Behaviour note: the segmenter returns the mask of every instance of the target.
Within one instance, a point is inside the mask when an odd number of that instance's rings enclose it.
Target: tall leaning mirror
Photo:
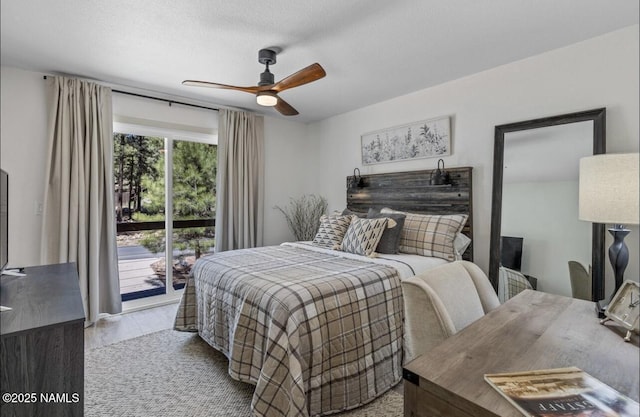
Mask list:
[[[498,294],[508,290],[504,282],[512,283],[509,277],[526,277],[528,284],[541,291],[597,301],[604,298],[604,225],[585,222],[578,219],[578,180],[579,158],[606,152],[606,109],[597,109],[495,126],[495,133],[489,277]]]

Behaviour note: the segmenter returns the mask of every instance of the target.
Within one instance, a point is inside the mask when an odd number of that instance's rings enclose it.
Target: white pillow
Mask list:
[[[470,238],[462,233],[457,233],[453,243],[456,254],[456,260],[461,260],[464,253],[471,242]]]

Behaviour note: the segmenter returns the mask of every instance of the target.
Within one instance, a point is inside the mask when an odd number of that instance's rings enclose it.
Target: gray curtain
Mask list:
[[[76,262],[87,322],[96,322],[100,313],[121,313],[121,305],[116,248],[116,235],[112,164],[113,140],[111,89],[90,82],[63,77],[47,77],[49,114],[48,137],[48,162],[43,214],[43,235],[41,253],[43,263]]]
[[[216,228],[216,252],[236,249],[263,246],[264,176],[264,124],[263,117],[248,113],[221,109],[219,116],[217,189]]]

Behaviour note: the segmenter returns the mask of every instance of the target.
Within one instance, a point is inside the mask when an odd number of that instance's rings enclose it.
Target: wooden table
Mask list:
[[[503,417],[522,416],[516,409],[484,380],[484,374],[575,366],[583,370],[636,401],[639,400],[639,370],[640,352],[638,335],[634,334],[630,343],[623,342],[624,329],[609,323],[601,325],[594,312],[593,302],[569,298],[526,289],[500,307],[453,336],[431,351],[409,363],[404,370],[405,416],[418,417],[499,416]]]

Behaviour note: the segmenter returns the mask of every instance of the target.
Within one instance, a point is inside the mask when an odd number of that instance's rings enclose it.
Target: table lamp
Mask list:
[[[608,229],[614,240],[609,249],[609,258],[615,275],[615,288],[612,295],[616,293],[622,284],[624,272],[628,264],[629,252],[623,238],[631,231],[624,228],[623,224],[639,225],[639,153],[627,153],[623,154],[603,154],[580,158],[579,185],[579,219],[596,223],[608,223],[614,226]],[[599,313],[603,312],[606,307],[607,301],[599,301],[598,305]]]

